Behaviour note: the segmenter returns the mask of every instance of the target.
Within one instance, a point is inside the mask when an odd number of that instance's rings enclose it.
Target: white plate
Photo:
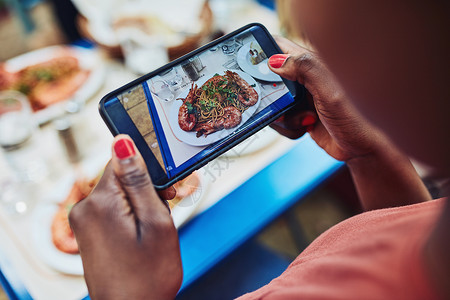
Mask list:
[[[52,268],[62,273],[76,275],[83,275],[83,268],[80,255],[76,254],[69,254],[62,252],[55,247],[52,241],[51,230],[51,226],[53,218],[58,209],[58,205],[54,204],[47,204],[36,207],[33,215],[32,224],[32,236],[36,252],[43,261],[45,263]]]
[[[58,200],[48,201],[37,206],[33,212],[32,221],[32,240],[37,254],[42,260],[46,264],[53,269],[62,273],[76,275],[83,275],[83,268],[80,255],[76,254],[69,254],[62,252],[55,247],[52,240],[51,231],[51,226],[53,218],[59,207],[57,203],[62,202],[72,187],[67,185],[66,178],[60,185],[56,186],[54,195],[60,195],[64,193],[66,195]],[[176,228],[180,227],[190,219],[200,204],[207,190],[206,180],[198,173],[200,183],[197,191],[180,201],[172,210],[171,214]],[[62,191],[57,191],[60,186]]]
[[[196,172],[199,178],[200,182],[199,186],[195,192],[187,197],[181,200],[172,210],[171,214],[176,228],[180,227],[189,220],[194,213],[201,202],[202,199],[206,193],[208,187],[206,181],[200,173]]]
[[[67,100],[74,100],[80,103],[84,103],[97,92],[104,82],[105,74],[105,69],[98,54],[95,50],[72,46],[64,46],[58,45],[36,50],[13,58],[5,62],[5,69],[10,72],[16,72],[28,66],[44,62],[56,57],[69,53],[78,59],[81,69],[91,71],[84,84],[68,99],[63,100],[47,107],[34,113],[35,120],[39,125],[59,116],[63,113],[67,104]]]
[[[229,135],[235,131],[247,121],[255,112],[260,104],[261,94],[259,86],[255,80],[249,75],[239,71],[235,72],[250,85],[254,85],[254,89],[258,94],[258,100],[256,104],[248,108],[242,115],[242,119],[240,124],[234,128],[221,130],[208,135],[207,137],[203,136],[197,137],[195,131],[186,132],[179,127],[178,120],[178,115],[179,109],[183,102],[180,100],[176,100],[172,105],[169,115],[169,122],[175,136],[184,143],[195,146],[205,146],[215,142]],[[214,76],[214,74],[210,74],[210,75],[202,77],[196,84],[200,87],[208,80]],[[190,90],[189,86],[176,98],[185,98]],[[223,72],[218,74],[225,74]]]
[[[264,81],[275,82],[280,82],[282,81],[281,77],[274,73],[270,70],[267,64],[268,60],[267,58],[262,61],[257,65],[253,65],[250,60],[250,56],[249,52],[250,48],[250,43],[247,43],[240,48],[237,54],[237,62],[240,68],[245,72],[256,78]]]

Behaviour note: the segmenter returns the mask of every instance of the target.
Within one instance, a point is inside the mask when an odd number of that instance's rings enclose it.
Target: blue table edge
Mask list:
[[[184,274],[183,284],[180,291],[182,291],[232,252],[249,240],[273,221],[340,169],[345,164],[332,158],[316,145],[314,141],[307,135],[291,149],[227,195],[213,206],[193,219],[179,230],[179,235]],[[233,222],[231,218],[239,220],[239,222]],[[217,241],[218,236],[221,240]]]

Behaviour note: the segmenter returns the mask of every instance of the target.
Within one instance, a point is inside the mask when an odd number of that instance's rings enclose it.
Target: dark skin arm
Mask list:
[[[450,66],[450,17],[450,1],[403,0],[399,1],[379,0],[366,1],[350,0],[341,1],[309,0],[291,1],[291,18],[295,25],[307,32],[309,38],[351,97],[355,106],[394,141],[398,147],[416,159],[428,165],[432,175],[438,178],[450,178],[450,144],[448,140],[450,101],[450,91],[448,83]],[[424,249],[424,255],[428,273],[441,292],[443,299],[450,299],[450,241],[448,234],[450,227],[450,204],[447,198],[445,207]],[[450,190],[447,185],[444,195],[449,195]]]
[[[388,138],[361,116],[353,106],[337,81],[318,56],[311,52],[285,39],[278,38],[277,42],[285,53],[287,58],[280,68],[270,68],[282,77],[299,82],[307,88],[312,99],[316,112],[302,112],[295,115],[288,115],[281,121],[275,123],[271,126],[282,134],[292,138],[296,138],[304,133],[307,128],[301,126],[303,120],[309,115],[319,119],[315,126],[308,126],[311,137],[329,154],[335,158],[346,162],[351,173],[361,201],[364,208],[368,210],[417,203],[431,199],[429,193],[407,157],[390,142]]]
[[[90,196],[74,206],[69,215],[70,223],[75,234],[83,262],[86,281],[91,299],[174,299],[182,280],[182,270],[177,233],[168,209],[159,196],[166,199],[174,197],[174,190],[170,189],[158,195],[154,188],[141,155],[132,143],[136,154],[126,159],[119,159],[114,150],[112,159],[106,168],[100,181]],[[130,140],[128,136],[120,135],[114,140],[114,146],[120,138]]]

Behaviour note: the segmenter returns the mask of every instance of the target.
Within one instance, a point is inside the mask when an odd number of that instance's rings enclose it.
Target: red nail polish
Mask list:
[[[281,67],[289,56],[290,55],[284,54],[278,54],[271,56],[269,59],[269,63],[272,68],[276,68],[277,69]]]
[[[117,157],[121,160],[122,160],[135,156],[136,153],[133,145],[132,141],[126,138],[122,138],[122,139],[117,140],[115,144],[114,145],[114,151]]]
[[[311,132],[314,128],[314,126],[313,125],[309,125],[308,127],[307,125],[306,132],[310,133],[308,132]]]
[[[310,115],[307,116],[302,120],[301,125],[304,127],[312,125],[316,123],[316,118]]]

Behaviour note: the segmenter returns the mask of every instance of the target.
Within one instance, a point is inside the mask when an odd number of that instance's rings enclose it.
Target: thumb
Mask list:
[[[113,144],[113,151],[112,162],[114,173],[134,212],[139,220],[144,220],[151,216],[157,209],[163,209],[168,212],[163,203],[160,199],[154,188],[144,161],[131,138],[126,135],[119,135],[115,137]]]
[[[269,68],[275,73],[286,79],[293,81],[296,81],[304,85],[308,90],[308,86],[314,83],[314,81],[320,78],[320,72],[322,67],[321,63],[314,54],[303,48],[302,51],[294,54],[277,54],[270,57],[268,61]]]

